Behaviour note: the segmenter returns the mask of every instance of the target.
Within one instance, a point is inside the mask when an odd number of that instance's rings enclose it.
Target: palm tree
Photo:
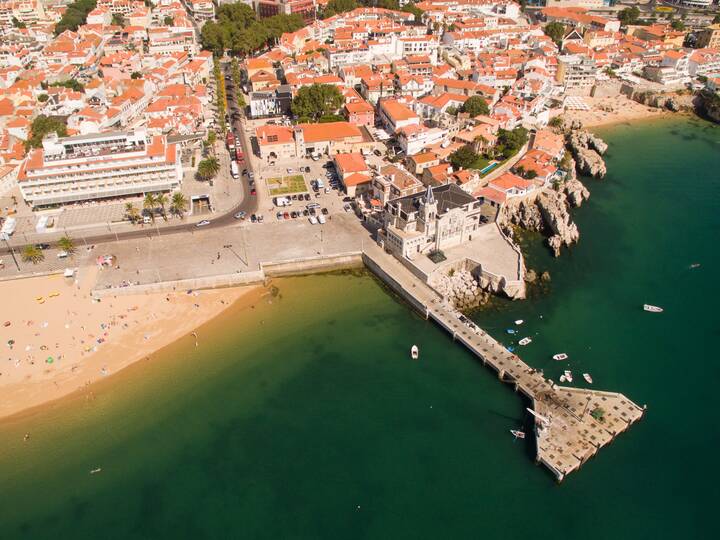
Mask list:
[[[26,262],[32,262],[33,264],[37,264],[45,259],[44,254],[42,250],[38,247],[34,245],[27,245],[22,252],[22,260]]]
[[[134,223],[139,219],[140,215],[138,210],[133,203],[128,202],[125,206],[125,214],[130,221]]]
[[[201,161],[198,166],[198,169],[197,173],[200,178],[204,180],[209,180],[216,176],[219,171],[220,167],[219,161],[215,157],[211,157]]]
[[[160,206],[162,215],[165,220],[167,219],[166,216],[165,207],[168,202],[167,196],[163,193],[159,193],[155,198],[155,201],[158,206]]]
[[[156,206],[156,196],[151,193],[147,193],[143,201],[143,208],[149,211],[151,218],[154,224],[155,217],[154,213]]]
[[[64,236],[57,242],[60,249],[71,255],[74,254],[75,250],[76,250],[74,242],[69,236]]]
[[[170,210],[177,215],[182,218],[188,206],[188,202],[186,197],[180,192],[177,192],[172,195]]]

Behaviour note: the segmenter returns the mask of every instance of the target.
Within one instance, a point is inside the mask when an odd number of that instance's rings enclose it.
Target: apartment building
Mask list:
[[[175,144],[170,144],[164,136],[148,137],[144,128],[132,131],[100,133],[62,138],[53,133],[44,138],[42,148],[32,150],[21,165],[18,175],[18,181],[24,201],[34,207],[175,190],[181,185],[183,175],[179,153]]]
[[[563,55],[558,57],[558,68],[556,74],[556,79],[564,88],[566,93],[572,95],[588,95],[596,81],[597,69],[594,60],[588,57],[580,55]]]

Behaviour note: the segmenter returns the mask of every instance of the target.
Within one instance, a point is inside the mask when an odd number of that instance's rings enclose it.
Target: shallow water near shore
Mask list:
[[[699,121],[682,119],[597,130],[609,142],[607,179],[587,182],[593,197],[575,215],[581,231],[580,244],[556,260],[537,241],[529,245],[529,267],[551,271],[552,281],[525,303],[498,302],[473,317],[505,344],[529,334],[534,342],[517,350],[526,361],[556,380],[562,369],[572,369],[579,387],[582,371],[592,373],[595,388],[622,392],[649,409],[646,417],[559,486],[545,469],[534,465],[532,440],[514,441],[508,429],[531,425],[522,399],[433,324],[421,319],[368,275],[339,274],[278,280],[280,295],[230,312],[200,329],[197,350],[190,339],[176,343],[151,360],[133,366],[94,389],[94,400],[80,394],[22,418],[0,424],[0,483],[4,495],[0,510],[0,538],[586,538],[708,538],[720,479],[713,459],[719,442],[713,399],[720,369],[708,343],[718,334],[718,255],[714,245],[720,228],[720,128]],[[664,306],[662,315],[642,312],[643,302]],[[548,359],[554,352],[568,352],[569,366]],[[515,319],[526,320],[515,337],[505,333]],[[420,346],[420,361],[409,360],[409,346]]]

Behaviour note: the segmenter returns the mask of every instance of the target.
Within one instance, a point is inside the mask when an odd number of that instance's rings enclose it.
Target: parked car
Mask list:
[[[257,218],[255,214],[252,214],[250,219],[252,223],[256,223],[257,222]]]
[[[309,211],[306,209],[302,211],[303,216],[307,217],[309,215]]]
[[[36,249],[45,250],[50,248],[50,244],[46,243],[37,243],[39,244],[35,244]]]
[[[242,211],[241,211],[233,215],[235,219],[241,219],[239,220],[245,219],[246,215],[246,212]]]
[[[288,212],[284,212],[283,214],[283,218],[286,219],[290,219],[290,216]]]
[[[250,195],[256,195],[256,189],[254,188],[253,187],[250,191]]]
[[[329,213],[328,209],[326,208],[322,208],[322,210],[321,210],[323,215],[328,215]]]
[[[201,227],[206,226],[210,224],[210,221],[208,220],[202,220],[196,224],[196,227]]]
[[[296,217],[297,219],[298,215],[296,211],[292,211],[290,214],[291,218],[295,219]]]
[[[305,201],[309,201],[310,199],[310,195],[309,193],[305,193],[304,195],[304,199]]]
[[[377,149],[376,148],[373,152],[376,156],[381,157],[382,155],[381,151]]]
[[[353,198],[348,196],[347,196],[342,199],[342,200],[344,203],[348,203],[352,202]]]
[[[277,212],[276,216],[277,220],[282,220],[283,218],[283,213],[281,212]]]

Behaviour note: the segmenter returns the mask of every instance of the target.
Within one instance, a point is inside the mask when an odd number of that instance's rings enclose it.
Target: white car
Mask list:
[[[314,225],[319,223],[316,217],[311,215],[309,218],[310,223]]]
[[[210,224],[210,221],[208,220],[202,220],[196,224],[196,227],[201,227],[206,226]]]

